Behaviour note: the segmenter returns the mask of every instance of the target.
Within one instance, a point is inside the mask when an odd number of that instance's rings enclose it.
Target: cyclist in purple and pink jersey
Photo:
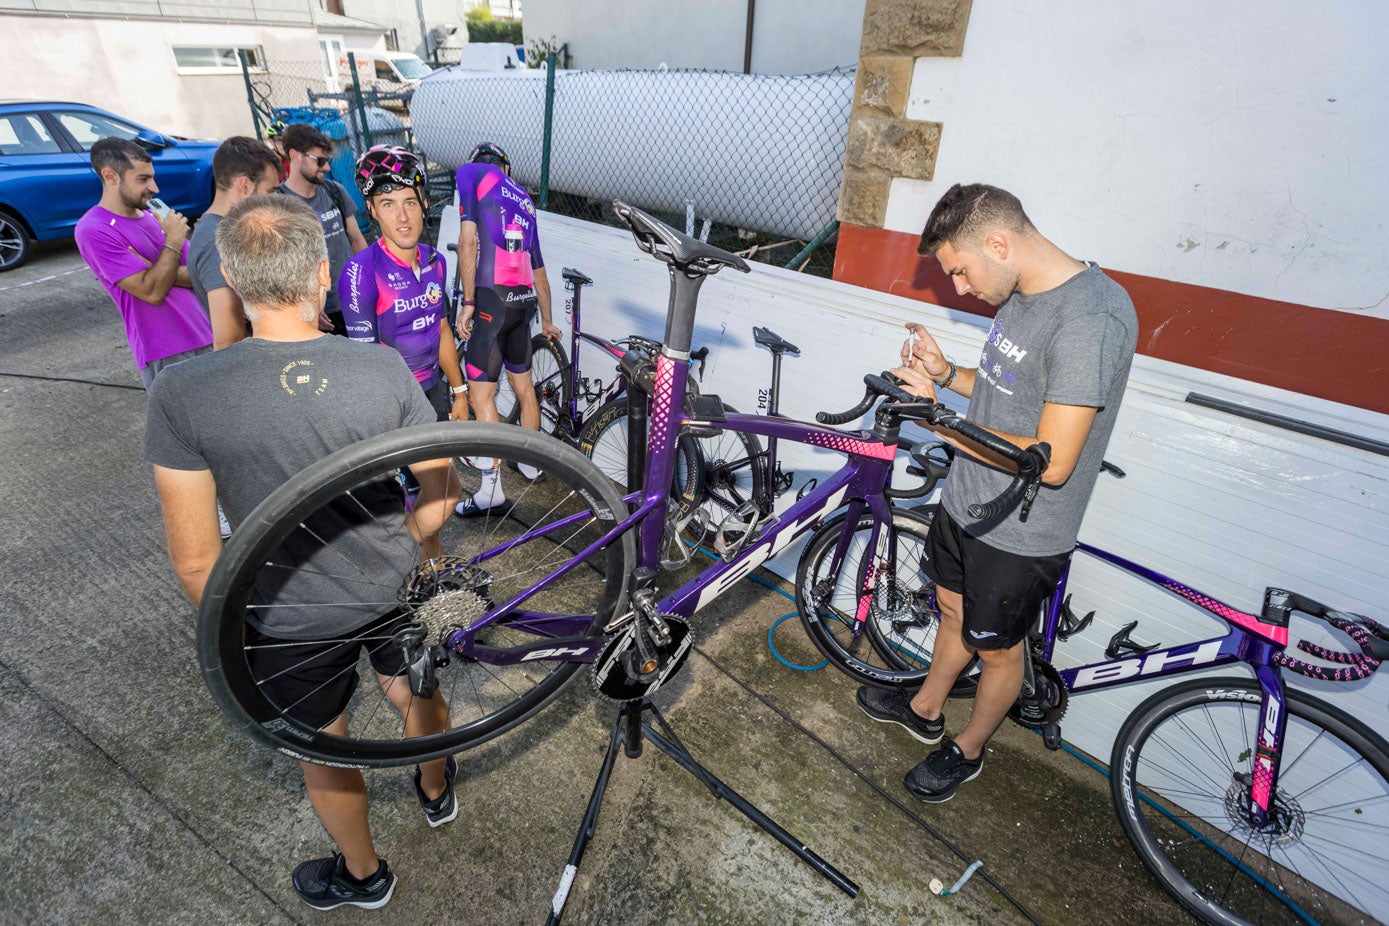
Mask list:
[[[456,176],[461,218],[458,248],[463,300],[458,313],[458,334],[467,341],[464,357],[473,413],[479,420],[500,421],[495,404],[497,383],[504,367],[519,405],[521,425],[539,431],[540,413],[531,376],[531,321],[538,308],[545,337],[559,338],[562,332],[552,323],[550,290],[539,242],[535,208],[527,192],[510,177],[510,159],[496,144],[480,143]],[[494,460],[494,465],[484,471],[481,489],[471,500],[465,499],[455,511],[460,517],[473,517],[508,506]],[[516,470],[531,483],[540,480],[544,474],[525,464],[518,464]]]
[[[431,247],[418,243],[424,227],[426,178],[419,159],[407,149],[393,146],[375,146],[359,158],[355,174],[369,213],[382,232],[379,241],[347,260],[337,284],[347,335],[353,340],[388,345],[400,353],[425,392],[439,420],[467,420],[466,387],[448,320],[445,260]]]

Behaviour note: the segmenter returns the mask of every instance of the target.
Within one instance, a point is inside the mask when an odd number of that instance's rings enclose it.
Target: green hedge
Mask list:
[[[490,15],[480,16],[469,13],[468,22],[469,43],[479,43],[502,42],[514,45],[522,44],[523,39],[521,21],[494,19]]]

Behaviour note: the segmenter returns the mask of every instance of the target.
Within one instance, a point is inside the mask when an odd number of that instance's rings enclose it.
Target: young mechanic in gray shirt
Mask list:
[[[1137,317],[1126,292],[1094,265],[1071,258],[1037,231],[1014,195],[990,185],[954,185],[934,207],[917,252],[937,259],[961,295],[970,294],[999,308],[976,369],[955,366],[923,326],[909,322],[902,367],[893,371],[913,393],[933,398],[941,386],[970,399],[968,419],[1017,445],[1047,442],[1053,453],[1026,523],[1017,509],[986,523],[970,519],[968,507],[995,498],[1013,481],[1012,466],[948,432],[941,433],[959,449],[928,537],[922,568],[935,583],[941,621],[926,681],[917,693],[859,688],[857,703],[873,719],[900,724],[929,746],[946,741],[906,775],[905,787],[924,802],[944,802],[982,770],[983,749],[1021,690],[1026,636],[1071,554],[1125,388],[1137,342]],[[955,680],[977,654],[983,667],[969,723],[952,739],[944,735],[943,707]]]

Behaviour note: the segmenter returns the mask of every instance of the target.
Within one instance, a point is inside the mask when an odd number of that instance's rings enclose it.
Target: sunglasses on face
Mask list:
[[[319,168],[329,167],[331,159],[327,157],[306,155],[307,158],[315,162]]]

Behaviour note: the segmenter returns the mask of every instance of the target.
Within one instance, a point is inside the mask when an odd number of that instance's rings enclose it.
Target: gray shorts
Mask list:
[[[148,391],[160,371],[178,362],[212,351],[211,345],[205,347],[179,353],[150,361],[143,367],[139,371],[144,388]]]

